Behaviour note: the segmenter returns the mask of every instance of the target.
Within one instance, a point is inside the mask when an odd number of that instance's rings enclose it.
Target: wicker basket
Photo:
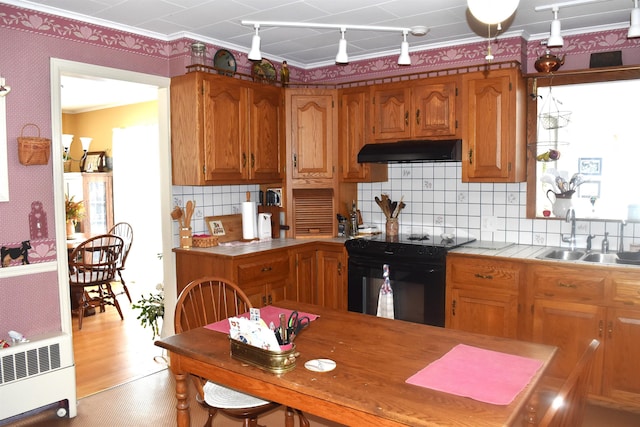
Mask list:
[[[199,247],[204,248],[213,247],[218,245],[218,238],[214,236],[193,236],[192,241],[193,247]]]
[[[32,123],[25,124],[21,131],[21,136],[17,138],[18,140],[18,153],[20,163],[24,165],[44,165],[48,164],[51,148],[51,143],[50,139],[42,138],[40,136],[40,128],[36,125]],[[31,126],[37,128],[38,136],[23,136],[26,127]]]

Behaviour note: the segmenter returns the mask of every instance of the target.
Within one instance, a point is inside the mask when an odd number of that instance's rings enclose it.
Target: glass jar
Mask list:
[[[387,218],[386,223],[386,236],[389,237],[393,237],[398,235],[399,229],[399,223],[397,218]]]
[[[199,42],[195,42],[191,44],[191,66],[196,66],[193,71],[203,70],[206,60],[206,44]]]

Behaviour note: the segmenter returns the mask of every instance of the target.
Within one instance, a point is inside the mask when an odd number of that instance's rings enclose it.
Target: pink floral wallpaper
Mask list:
[[[30,239],[29,215],[33,201],[41,202],[47,217],[48,237],[32,240],[28,259],[34,263],[56,260],[55,244],[52,165],[24,166],[18,162],[17,139],[25,123],[35,123],[41,128],[42,137],[51,138],[50,57],[169,77],[182,74],[189,62],[191,40],[185,39],[167,42],[0,3],[0,74],[13,89],[6,99],[7,115],[8,165],[10,202],[0,204],[0,246],[15,247]],[[487,41],[411,53],[413,66],[399,67],[394,56],[354,62],[344,66],[329,66],[307,70],[291,67],[291,81],[304,83],[325,82],[340,84],[345,82],[485,64]],[[60,330],[57,272],[0,279],[0,339],[11,329],[19,330],[27,335]],[[640,40],[628,40],[624,30],[612,30],[578,36],[565,36],[565,47],[553,53],[567,54],[564,69],[588,68],[590,53],[621,50],[625,65],[640,64]],[[491,41],[495,62],[520,61],[525,72],[534,72],[533,63],[545,51],[538,41],[529,43],[519,36]],[[233,51],[240,73],[250,74],[251,63],[243,52]],[[206,51],[210,59],[220,46],[209,45]],[[20,262],[9,260],[10,268]]]

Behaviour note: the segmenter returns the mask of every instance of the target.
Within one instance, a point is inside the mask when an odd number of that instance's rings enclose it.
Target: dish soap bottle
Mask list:
[[[609,232],[605,232],[605,234],[602,243],[601,251],[604,255],[605,254],[609,252],[609,245],[608,236]]]

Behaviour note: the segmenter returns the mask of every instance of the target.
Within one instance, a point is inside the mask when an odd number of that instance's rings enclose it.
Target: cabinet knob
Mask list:
[[[242,156],[242,166],[245,167],[246,167],[247,157],[246,158],[246,153],[243,153]]]
[[[408,126],[409,124],[409,113],[407,110],[405,113],[405,125]]]
[[[416,112],[416,124],[419,125],[420,123],[420,109],[417,109]]]
[[[252,169],[255,168],[255,157],[253,153],[251,155],[251,167]]]

